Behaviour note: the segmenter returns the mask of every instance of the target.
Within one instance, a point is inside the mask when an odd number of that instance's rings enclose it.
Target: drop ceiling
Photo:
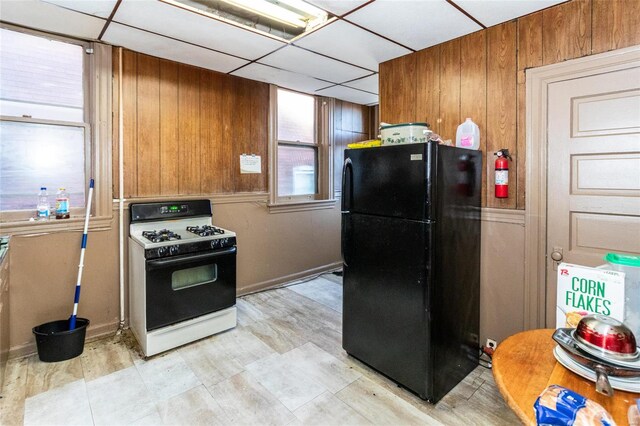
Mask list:
[[[3,0],[0,4],[0,21],[45,31],[91,40],[97,40],[151,55],[268,83],[295,90],[370,105],[378,102],[378,67],[379,63],[465,35],[560,3],[564,0],[307,0],[338,17],[314,31],[287,42],[233,25],[156,0]]]

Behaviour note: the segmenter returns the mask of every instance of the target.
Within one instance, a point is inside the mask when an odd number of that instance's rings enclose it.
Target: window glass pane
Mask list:
[[[311,96],[278,89],[278,108],[278,140],[285,141],[315,143],[315,138],[314,134],[315,130],[315,99]]]
[[[55,194],[59,187],[65,187],[69,194],[71,207],[85,207],[85,165],[84,148],[85,142],[84,127],[76,127],[2,121],[0,125],[0,210],[12,210],[35,209],[39,190],[41,186],[47,187],[52,207],[54,206]]]
[[[84,122],[83,109],[84,104],[83,91],[83,46],[50,40],[45,38],[0,28],[0,115],[17,116],[29,116],[37,118],[65,121]]]
[[[317,154],[316,149],[312,147],[305,147],[278,145],[278,196],[285,196],[315,194],[317,186],[316,174]]]

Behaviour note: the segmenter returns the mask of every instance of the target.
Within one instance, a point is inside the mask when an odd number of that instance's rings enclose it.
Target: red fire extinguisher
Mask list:
[[[508,168],[509,170],[508,160],[512,160],[510,155],[508,149],[502,149],[494,153],[497,157],[495,161],[495,198],[508,198]]]

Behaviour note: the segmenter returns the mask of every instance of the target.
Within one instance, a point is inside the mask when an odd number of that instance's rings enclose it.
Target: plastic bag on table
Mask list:
[[[536,419],[538,425],[562,426],[617,426],[609,413],[599,404],[568,389],[558,385],[551,385],[542,392],[534,404]]]

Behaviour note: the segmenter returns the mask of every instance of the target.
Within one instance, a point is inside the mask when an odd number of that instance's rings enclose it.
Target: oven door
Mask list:
[[[234,305],[236,296],[236,247],[213,250],[207,252],[146,261],[146,326],[148,331],[163,327],[223,309]]]

